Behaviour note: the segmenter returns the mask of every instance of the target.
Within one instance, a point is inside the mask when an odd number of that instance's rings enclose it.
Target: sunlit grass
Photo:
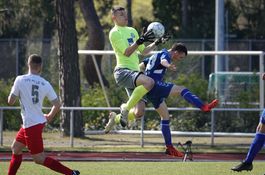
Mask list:
[[[81,173],[81,175],[225,175],[234,175],[236,174],[229,169],[239,162],[179,162],[61,162],[73,169],[78,169]],[[56,175],[59,173],[55,173],[49,169],[31,162],[23,162],[17,174],[18,175],[38,174],[39,175]],[[239,175],[256,175],[265,173],[264,166],[264,162],[254,162],[254,169],[250,172],[243,172]],[[7,174],[8,162],[1,162],[0,165],[1,174]]]

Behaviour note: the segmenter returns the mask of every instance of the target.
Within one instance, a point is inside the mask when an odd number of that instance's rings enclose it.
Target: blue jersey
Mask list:
[[[161,62],[164,58],[165,59],[169,62],[167,63],[171,63],[171,57],[169,53],[166,49],[162,49],[161,51],[155,54],[150,57],[144,59],[143,62],[144,63],[146,68],[145,70],[145,74],[150,77],[154,79],[156,81],[162,81],[167,68],[162,65],[161,66]]]
[[[166,59],[170,64],[171,62],[171,57],[169,53],[166,49],[164,49],[159,52],[143,60],[143,64],[144,63],[146,68],[145,70],[145,74],[155,80],[155,82],[154,86],[147,94],[147,98],[153,105],[155,109],[159,108],[160,104],[165,100],[163,99],[167,98],[170,93],[171,90],[174,85],[173,83],[167,83],[163,82],[163,77],[165,73],[167,68],[160,64],[163,59]]]

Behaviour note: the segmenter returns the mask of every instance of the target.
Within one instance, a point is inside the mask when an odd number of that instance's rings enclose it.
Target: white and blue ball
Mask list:
[[[159,38],[163,36],[165,32],[165,28],[164,27],[161,23],[157,22],[153,22],[149,24],[147,30],[147,31],[152,30],[156,38]]]

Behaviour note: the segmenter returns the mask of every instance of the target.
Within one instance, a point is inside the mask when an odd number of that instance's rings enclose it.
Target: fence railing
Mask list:
[[[198,136],[211,137],[211,146],[214,146],[214,141],[215,137],[253,137],[255,133],[237,133],[219,132],[215,132],[215,115],[217,112],[224,111],[247,111],[249,112],[254,111],[258,111],[262,112],[260,108],[215,108],[210,112],[211,118],[211,131],[209,132],[194,132],[172,131],[171,133],[172,135],[183,136]],[[97,110],[102,111],[106,110],[111,111],[118,111],[120,107],[61,107],[61,110],[66,110],[70,111],[70,136],[69,145],[70,147],[74,147],[74,111],[77,110]],[[127,134],[140,134],[140,146],[143,147],[144,145],[144,135],[151,134],[161,134],[161,132],[159,131],[144,130],[144,117],[142,117],[141,122],[141,130],[120,130],[112,131],[112,133]],[[3,146],[3,127],[4,111],[7,110],[18,110],[21,108],[19,107],[0,107],[0,145]],[[170,107],[168,111],[199,111],[199,109],[195,108],[174,108]],[[104,131],[94,130],[90,130],[92,131],[86,131],[86,134],[104,134]],[[152,111],[155,109],[153,108],[146,108],[147,111]],[[42,108],[45,109],[49,109],[47,106],[46,108]]]

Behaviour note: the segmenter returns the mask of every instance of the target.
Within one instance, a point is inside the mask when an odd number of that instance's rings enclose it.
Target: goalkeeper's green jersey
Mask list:
[[[139,61],[138,52],[142,52],[143,51],[145,47],[143,44],[138,47],[137,50],[128,57],[124,55],[126,49],[136,41],[139,37],[138,33],[137,32],[134,28],[130,27],[123,27],[115,25],[112,29],[109,34],[109,39],[113,49],[115,53],[117,63],[115,68],[127,68],[131,70],[138,71],[139,71]]]

